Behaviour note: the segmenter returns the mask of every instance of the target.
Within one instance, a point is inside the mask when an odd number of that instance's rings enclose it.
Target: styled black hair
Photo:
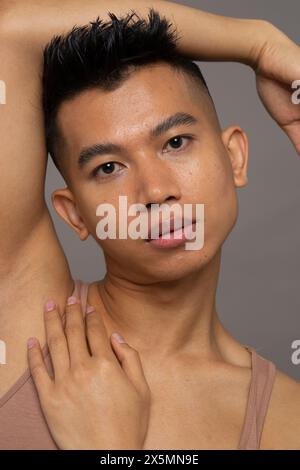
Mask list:
[[[106,91],[113,90],[119,87],[132,71],[141,66],[163,61],[178,69],[184,71],[191,77],[210,95],[206,82],[197,64],[179,53],[176,44],[179,38],[176,28],[171,29],[172,24],[151,7],[148,16],[148,22],[132,10],[126,16],[118,18],[113,13],[109,12],[110,21],[105,22],[99,18],[83,26],[74,26],[70,32],[65,35],[54,36],[44,49],[43,86],[43,104],[47,150],[59,170],[59,164],[56,152],[56,146],[60,134],[56,122],[56,118],[59,107],[63,102],[90,88],[99,88]]]

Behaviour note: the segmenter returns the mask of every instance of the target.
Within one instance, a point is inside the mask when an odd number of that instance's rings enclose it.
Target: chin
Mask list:
[[[148,266],[147,273],[144,272],[143,276],[149,278],[154,282],[165,282],[178,281],[184,278],[195,274],[199,274],[209,263],[212,258],[214,258],[214,254],[209,254],[203,249],[198,251],[189,251],[178,254],[173,259],[155,260]]]

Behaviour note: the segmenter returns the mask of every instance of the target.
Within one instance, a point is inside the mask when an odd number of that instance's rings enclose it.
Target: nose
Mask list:
[[[181,189],[175,173],[171,170],[169,165],[164,161],[158,158],[153,158],[147,162],[147,166],[139,169],[138,176],[138,200],[144,204],[147,208],[151,208],[151,204],[161,204],[167,201],[173,203],[177,201],[181,198]]]

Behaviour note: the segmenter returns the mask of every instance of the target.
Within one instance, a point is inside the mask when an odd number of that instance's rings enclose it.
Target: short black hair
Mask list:
[[[56,150],[59,137],[59,132],[56,121],[58,109],[62,103],[83,91],[92,88],[99,88],[107,91],[117,89],[131,72],[141,66],[158,62],[164,62],[187,73],[191,77],[206,91],[211,98],[207,85],[200,69],[195,62],[179,53],[177,46],[177,42],[180,37],[175,27],[155,10],[151,7],[148,13],[148,22],[132,10],[123,17],[117,18],[114,13],[108,12],[110,20],[105,22],[98,17],[86,25],[80,26],[74,26],[70,32],[64,35],[54,36],[44,49],[44,61],[42,81],[43,89],[42,96],[47,150],[50,154],[56,166],[60,169],[59,161]]]

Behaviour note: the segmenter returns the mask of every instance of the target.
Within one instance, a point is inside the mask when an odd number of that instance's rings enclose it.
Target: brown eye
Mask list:
[[[184,136],[180,135],[172,138],[168,141],[168,145],[172,146],[172,148],[170,149],[177,150],[184,149],[187,144],[187,143],[184,145],[185,142],[188,142],[193,139],[192,138],[191,136]]]
[[[113,172],[115,168],[115,166],[114,162],[107,162],[109,163],[105,163],[101,168],[105,174],[109,174]]]
[[[120,171],[119,167],[121,168],[120,164],[116,162],[108,162],[99,166],[92,171],[92,176],[101,179],[110,178],[108,177],[113,176]]]
[[[180,148],[182,144],[182,138],[181,136],[177,136],[173,138],[168,142],[176,149],[176,148]]]

